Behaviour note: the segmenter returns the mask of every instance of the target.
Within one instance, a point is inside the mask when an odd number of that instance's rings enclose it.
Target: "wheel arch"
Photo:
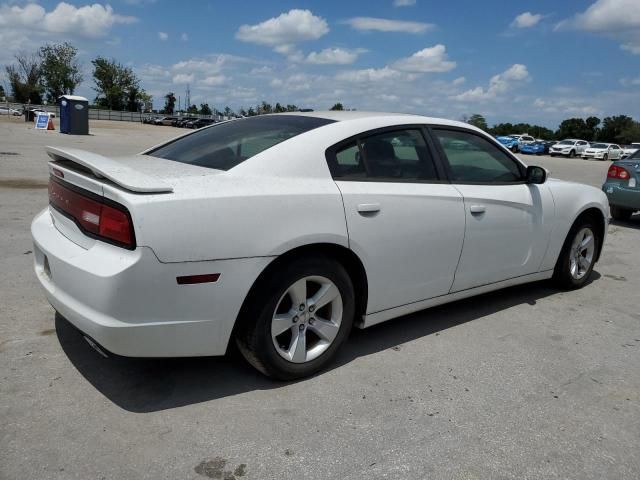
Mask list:
[[[246,312],[251,299],[255,296],[256,289],[277,270],[280,266],[299,258],[315,255],[332,258],[341,263],[346,270],[353,283],[355,298],[355,319],[354,326],[359,326],[366,311],[368,299],[368,283],[366,271],[360,258],[350,249],[334,243],[314,243],[296,247],[274,258],[262,271],[254,281],[243,302],[235,322],[230,338],[233,338],[240,323]]]
[[[586,218],[590,218],[594,220],[597,227],[597,233],[600,240],[596,254],[596,262],[599,260],[606,235],[606,230],[608,223],[608,216],[606,216],[600,208],[593,206],[589,206],[578,213],[578,214],[572,223],[571,228],[579,221],[583,220]]]

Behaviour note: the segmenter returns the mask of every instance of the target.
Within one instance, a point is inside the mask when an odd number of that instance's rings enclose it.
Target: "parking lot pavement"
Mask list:
[[[544,282],[517,287],[417,313],[353,334],[335,365],[317,377],[293,383],[274,383],[256,373],[234,354],[221,358],[166,360],[140,360],[100,357],[46,302],[33,273],[29,221],[47,203],[45,144],[66,145],[106,153],[133,153],[180,132],[175,129],[131,124],[92,124],[92,137],[74,137],[30,130],[23,122],[0,122],[0,468],[0,478],[43,479],[184,479],[216,478],[220,479],[523,478],[637,479],[640,474],[640,316],[638,305],[640,286],[640,219],[637,214],[629,223],[611,223],[605,249],[591,283],[578,292],[558,292]],[[527,163],[544,165],[557,177],[600,186],[607,169],[607,163],[544,157],[524,157]]]

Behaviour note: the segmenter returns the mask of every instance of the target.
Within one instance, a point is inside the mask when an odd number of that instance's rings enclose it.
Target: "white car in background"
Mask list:
[[[353,111],[264,115],[217,123],[127,158],[106,157],[81,150],[49,147],[49,204],[32,222],[35,270],[51,306],[95,343],[116,354],[137,357],[164,357],[224,355],[230,341],[236,342],[246,359],[261,372],[278,379],[293,379],[313,374],[331,362],[353,326],[363,328],[426,308],[513,285],[553,278],[562,289],[580,288],[588,281],[605,239],[609,208],[605,194],[597,188],[548,178],[546,169],[526,165],[487,133],[465,123],[413,115],[370,113]]]
[[[0,116],[10,115],[11,116],[21,116],[22,114],[21,112],[17,110],[12,108],[2,107],[0,105]]]
[[[640,143],[632,143],[631,145],[623,146],[622,149],[623,150],[621,159],[622,158],[626,158],[632,155],[637,151],[640,149]]]
[[[622,149],[618,144],[602,143],[592,143],[589,147],[584,150],[581,156],[585,159],[591,158],[604,161],[611,160],[618,160],[622,158]]]
[[[567,156],[571,158],[582,155],[585,149],[589,147],[589,143],[587,141],[576,139],[566,139],[558,142],[550,147],[549,152],[550,156],[554,156],[559,155]]]

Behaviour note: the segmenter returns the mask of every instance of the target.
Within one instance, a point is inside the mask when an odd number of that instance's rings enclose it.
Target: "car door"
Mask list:
[[[622,154],[622,150],[619,146],[614,144],[615,145],[611,145],[609,151],[610,149],[609,159],[613,160],[615,159],[616,160],[621,159]]]
[[[585,141],[577,141],[576,144],[576,155],[582,155],[587,148],[589,147],[589,143]]]
[[[520,162],[497,145],[479,133],[463,129],[434,127],[430,130],[439,148],[453,186],[461,193],[464,199],[466,222],[464,246],[456,272],[452,292],[463,290],[537,272],[543,259],[549,239],[554,212],[554,203],[550,192],[546,185],[529,184],[524,181],[526,172],[525,168]]]
[[[360,257],[366,270],[369,290],[367,314],[446,294],[450,291],[463,242],[465,217],[462,194],[444,179],[442,168],[436,165],[432,151],[426,144],[423,127],[418,125],[376,130],[342,142],[327,151],[327,160],[334,179],[342,194],[351,249]]]

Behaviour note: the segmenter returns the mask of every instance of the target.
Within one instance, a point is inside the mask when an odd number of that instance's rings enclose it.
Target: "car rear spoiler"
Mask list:
[[[78,149],[62,149],[48,146],[46,149],[47,154],[55,161],[65,162],[72,162],[88,169],[98,178],[106,178],[121,187],[132,192],[143,193],[169,193],[173,191],[173,187],[165,182],[131,168],[116,160],[90,152]]]

